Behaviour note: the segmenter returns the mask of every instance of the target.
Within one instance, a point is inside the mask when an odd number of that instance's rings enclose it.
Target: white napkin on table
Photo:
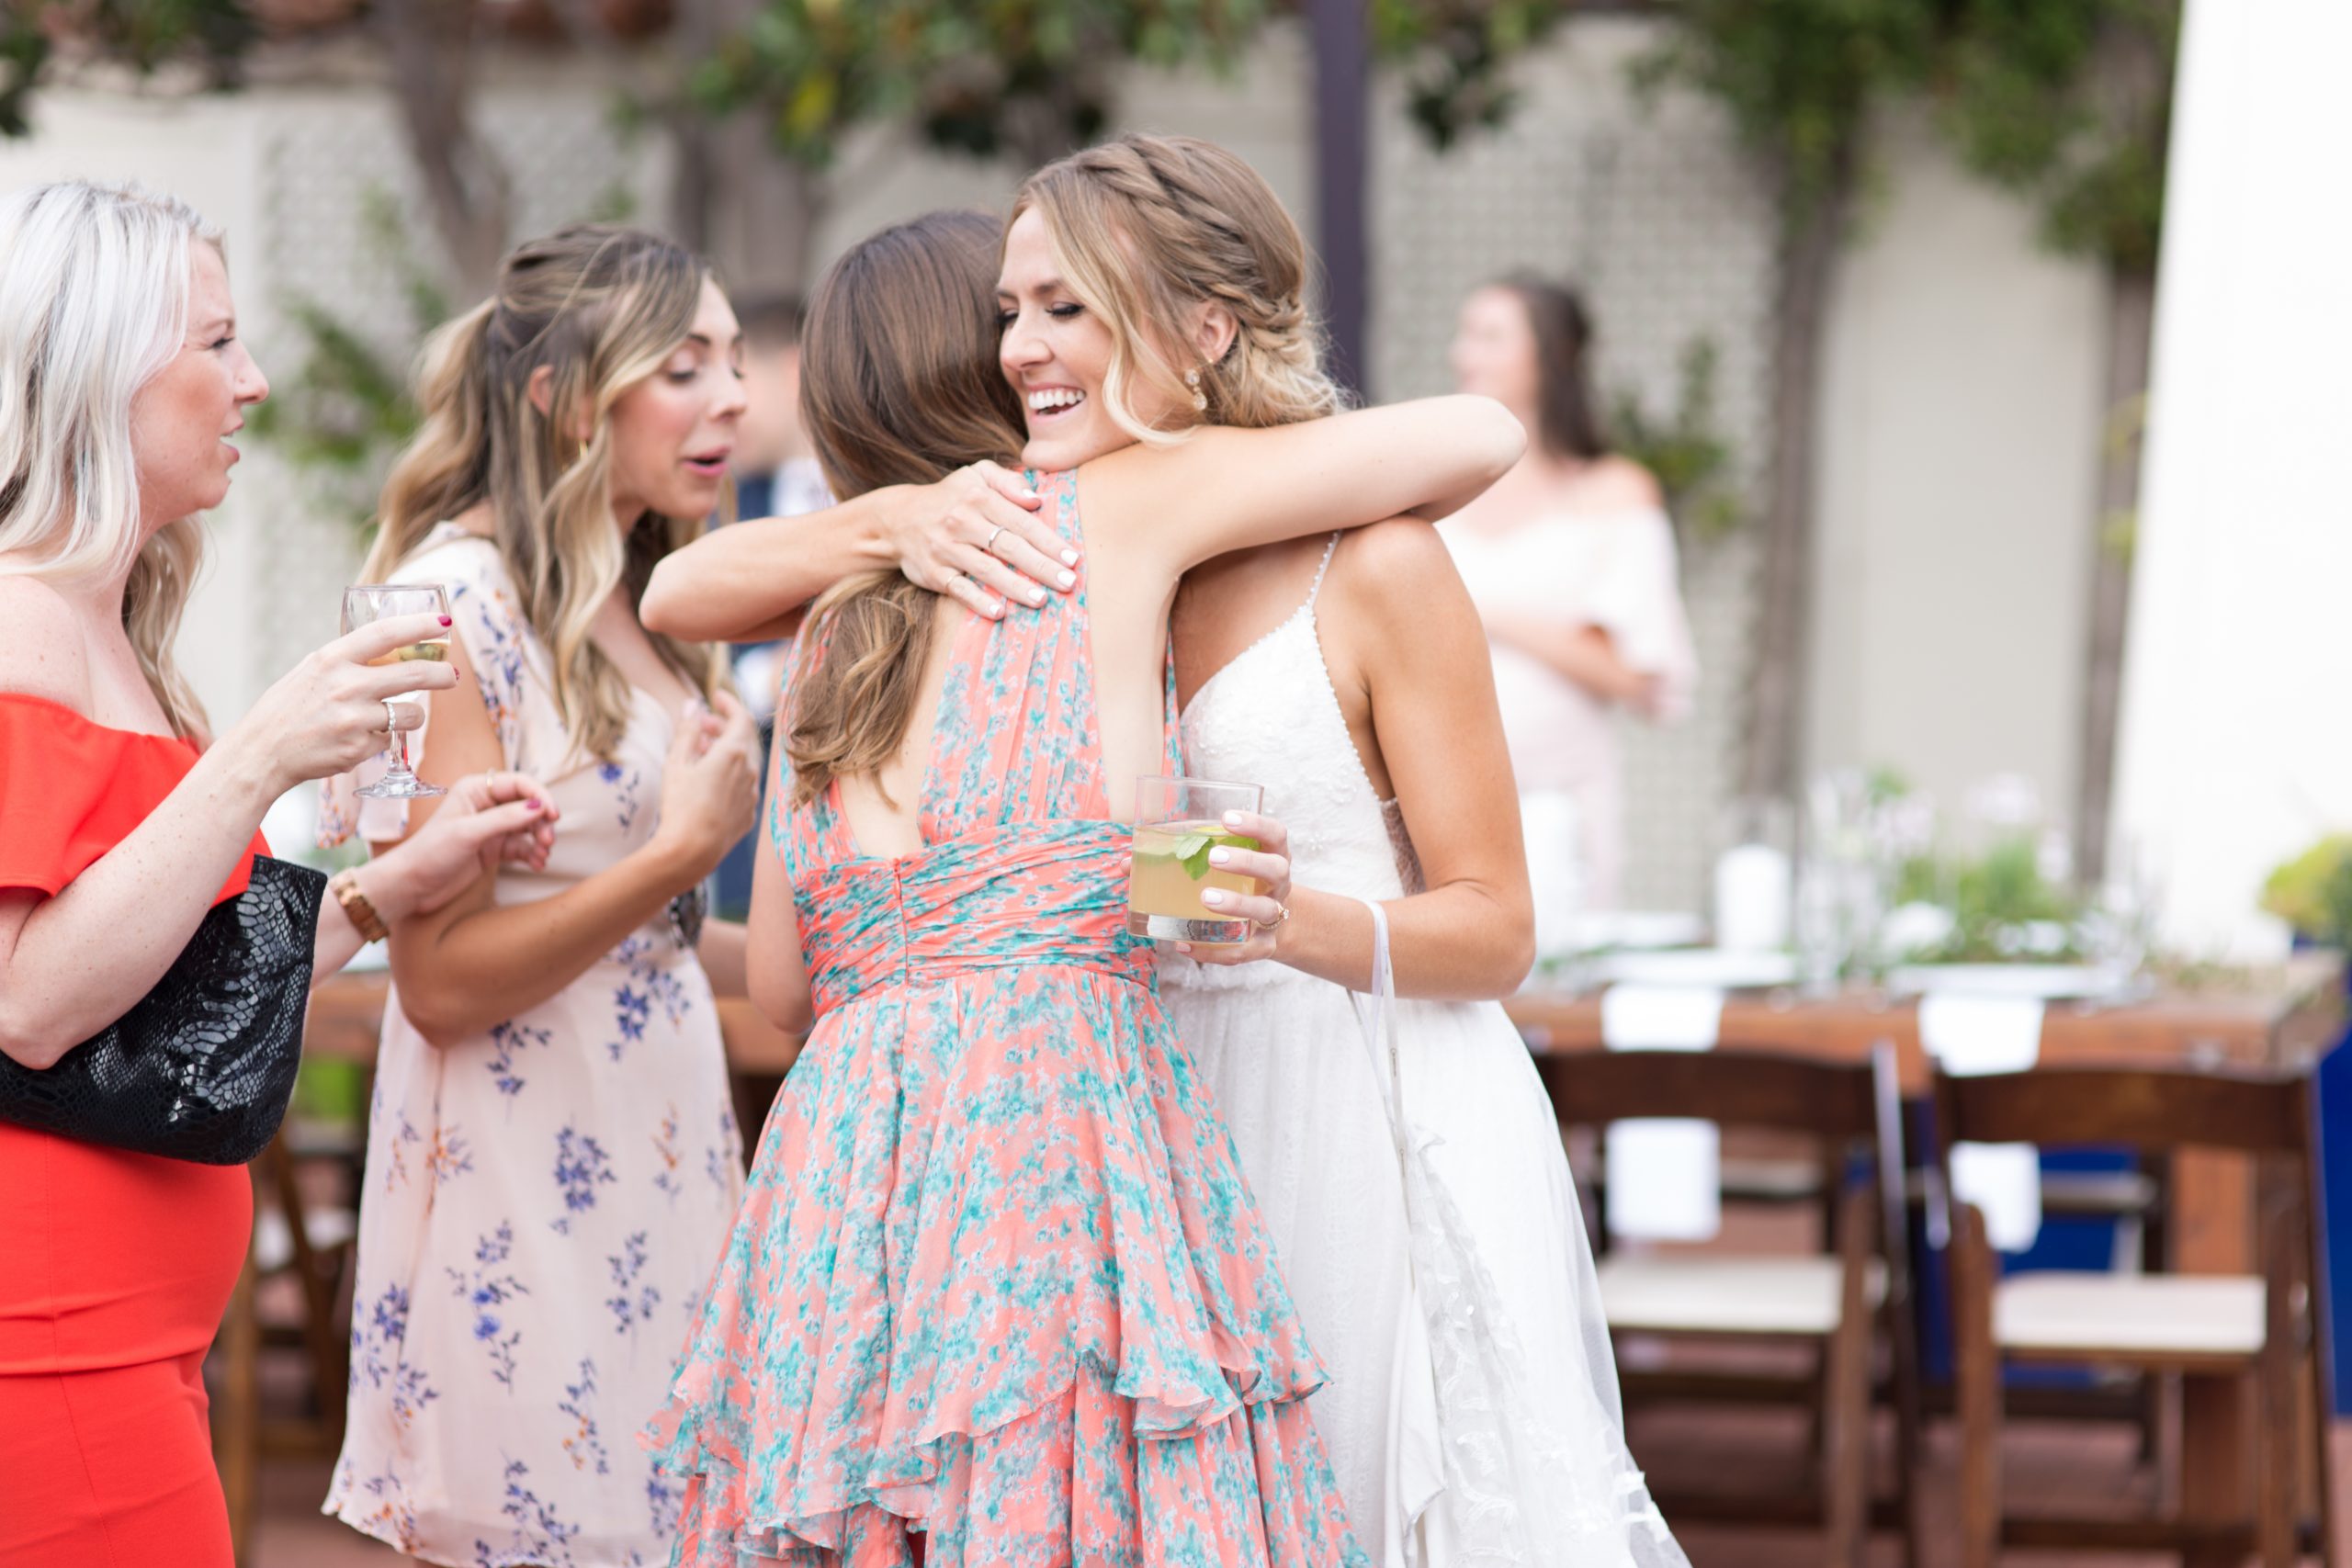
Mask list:
[[[1617,1237],[1694,1241],[1713,1238],[1720,1225],[1720,1133],[1713,1122],[1681,1119],[1641,1119],[1612,1122],[1606,1135],[1606,1205],[1609,1232]],[[1716,1045],[1720,1035],[1724,992],[1713,988],[1623,984],[1610,987],[1600,997],[1603,1045],[1610,1049],[1706,1051]]]
[[[1936,991],[1921,998],[1917,1022],[1923,1047],[1954,1077],[2027,1071],[2037,1062],[2045,1008],[2040,998]],[[2033,1144],[1955,1144],[1950,1155],[1953,1200],[1975,1203],[1984,1214],[1989,1241],[1996,1249],[2015,1254],[2031,1247],[2042,1223],[2039,1151]]]

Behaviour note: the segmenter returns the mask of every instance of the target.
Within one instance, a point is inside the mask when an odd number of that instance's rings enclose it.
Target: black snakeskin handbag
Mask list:
[[[255,856],[248,891],[211,908],[181,953],[153,987],[114,1024],[70,1051],[48,1070],[34,1070],[0,1055],[0,1121],[107,1146],[211,1165],[241,1165],[258,1156],[272,1139],[287,1110],[300,1060],[324,874],[290,863]]]

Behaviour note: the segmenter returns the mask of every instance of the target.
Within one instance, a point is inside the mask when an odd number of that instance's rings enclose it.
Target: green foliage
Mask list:
[[[2063,253],[2096,256],[2120,271],[2153,275],[2161,230],[2171,88],[2177,50],[2180,0],[1958,0],[1936,86],[1941,122],[1964,162],[1980,175],[2040,204],[2045,241]]]
[[[2084,913],[2080,902],[2041,875],[2034,837],[2020,833],[2002,837],[1978,856],[1916,857],[1900,868],[1894,896],[1894,903],[1928,902],[1947,907],[1953,918],[1952,932],[1931,951],[1915,955],[1921,961],[1936,963],[1980,963],[2010,961],[2025,957],[2070,961],[2082,955],[2075,925]],[[2045,937],[2040,943],[2034,940],[2036,929]],[[2056,946],[2050,943],[2055,927]]]
[[[2324,945],[2352,949],[2352,833],[2325,837],[2304,853],[2275,869],[2266,883],[2260,905],[2265,910],[2283,919],[2299,934]]]
[[[1850,178],[1868,117],[1883,97],[1916,87],[1927,78],[1934,56],[1939,0],[1683,0],[1674,10],[1679,23],[1666,42],[1635,64],[1635,82],[1649,90],[1675,82],[1702,90],[1726,108],[1742,143],[1781,176],[1792,222],[1820,202],[1835,199]]]
[[[1747,518],[1746,504],[1733,476],[1733,446],[1719,426],[1716,406],[1717,349],[1710,338],[1690,340],[1681,355],[1678,398],[1671,416],[1661,418],[1648,412],[1634,390],[1619,390],[1612,406],[1611,433],[1618,449],[1657,477],[1670,513],[1700,544],[1713,544],[1734,534]]]
[[[257,26],[243,0],[12,0],[0,10],[0,136],[19,137],[29,134],[28,102],[42,71],[59,54],[59,46],[129,65],[143,77],[167,65],[193,62],[210,86],[227,86],[237,82],[241,57],[259,35]]]
[[[1373,45],[1377,60],[1402,72],[1411,118],[1436,148],[1446,150],[1470,130],[1499,129],[1516,107],[1518,95],[1505,77],[1511,62],[1547,37],[1574,9],[1571,0],[1372,0]]]
[[[694,100],[707,112],[756,111],[779,153],[810,167],[824,168],[836,158],[843,134],[864,120],[910,115],[935,146],[982,155],[1032,149],[1049,139],[1078,146],[1099,134],[1108,116],[1111,69],[1130,59],[1166,68],[1202,60],[1222,68],[1233,62],[1267,15],[1265,0],[765,0],[742,28],[726,38],[690,79]]]

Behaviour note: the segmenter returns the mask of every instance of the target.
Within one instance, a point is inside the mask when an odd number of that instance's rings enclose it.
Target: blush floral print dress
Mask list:
[[[924,850],[891,860],[859,853],[833,791],[796,809],[782,745],[767,833],[791,880],[818,1020],[766,1124],[747,1195],[655,1442],[686,1491],[678,1561],[700,1568],[770,1562],[893,1568],[910,1560],[910,1529],[922,1533],[929,1568],[1361,1563],[1305,1398],[1323,1382],[1220,1121],[1156,999],[1150,944],[1125,933],[1129,829],[1108,819],[1083,581],[1073,593],[1000,625],[970,618],[956,632],[920,804]],[[1071,476],[1035,479],[1066,538],[1078,536]]]
[[[741,1155],[716,1013],[703,970],[664,917],[635,931],[554,997],[470,1040],[436,1049],[408,1024],[394,994],[382,1028],[360,1212],[347,1434],[324,1510],[429,1563],[593,1568],[668,1562],[682,1489],[656,1472],[634,1437],[661,1405],[741,1195]],[[546,783],[561,813],[546,872],[503,867],[494,896],[503,906],[544,898],[610,866],[652,834],[673,717],[645,693],[613,758],[576,760],[551,694],[549,666],[492,543],[446,525],[396,574],[397,581],[446,583],[453,616],[509,767]],[[401,802],[356,800],[349,777],[330,786],[322,837],[397,838],[406,828]]]

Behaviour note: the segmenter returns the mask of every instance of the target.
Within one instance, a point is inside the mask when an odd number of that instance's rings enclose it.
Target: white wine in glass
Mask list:
[[[440,584],[370,585],[350,586],[343,596],[341,624],[344,634],[381,619],[420,615],[451,615],[446,589]],[[418,779],[409,764],[403,733],[389,732],[384,777],[359,787],[356,794],[367,798],[424,798],[441,795],[447,791]],[[449,637],[446,628],[439,636],[399,647],[369,661],[372,666],[389,666],[407,662],[445,662],[448,657]],[[393,701],[427,701],[426,694],[413,691],[394,697]]]

